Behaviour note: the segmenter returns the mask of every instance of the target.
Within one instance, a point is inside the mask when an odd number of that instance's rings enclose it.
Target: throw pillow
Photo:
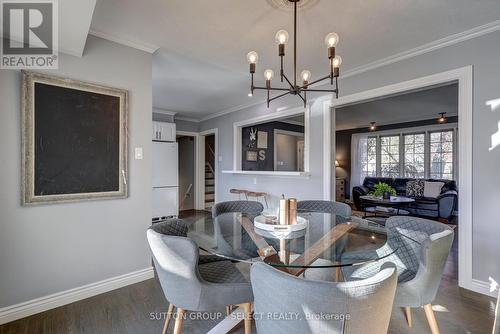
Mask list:
[[[409,197],[415,197],[415,198],[419,197],[423,197],[424,193],[424,181],[420,180],[411,180],[413,181],[408,181],[406,184],[406,196]]]
[[[424,190],[424,197],[432,198],[436,198],[437,197],[441,194],[441,190],[444,185],[444,182],[431,182],[425,181]]]

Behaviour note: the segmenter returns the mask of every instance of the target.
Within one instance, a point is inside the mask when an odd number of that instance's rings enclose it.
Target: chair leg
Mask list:
[[[432,309],[432,305],[430,304],[428,304],[423,306],[432,334],[439,334],[439,330],[438,326],[434,313]]]
[[[174,334],[181,334],[183,325],[184,317],[186,311],[184,309],[178,308],[177,311],[177,315],[174,328]]]
[[[163,329],[162,334],[166,334],[167,332],[168,327],[172,317],[174,309],[174,305],[173,304],[169,304],[168,310],[166,315],[166,319],[164,324],[164,328]]]
[[[408,324],[408,325],[411,329],[412,325],[412,317],[411,308],[409,307],[405,307],[404,309],[406,317]]]
[[[246,334],[250,334],[252,333],[251,316],[251,303],[244,303],[244,304],[237,305],[241,307],[242,307],[244,311],[244,333]]]

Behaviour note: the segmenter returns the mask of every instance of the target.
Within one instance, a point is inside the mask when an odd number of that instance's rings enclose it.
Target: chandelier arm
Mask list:
[[[305,106],[306,103],[306,100],[302,95],[299,90],[297,93],[297,94],[303,101]],[[305,94],[305,91],[304,92]]]
[[[293,85],[284,73],[283,72],[283,76],[286,80],[290,86],[291,89],[294,89],[294,86]]]
[[[330,75],[326,75],[328,76],[323,77],[311,82],[308,82],[307,84],[300,87],[298,88],[302,90],[303,89],[321,81],[325,80],[330,78]]]
[[[280,98],[289,94],[291,93],[289,92],[285,92],[287,93],[283,93],[279,95],[273,97],[268,100],[270,102],[276,99]]]
[[[285,91],[290,92],[290,89],[288,88],[271,87],[271,88],[256,86],[255,86],[252,88],[259,90],[263,90],[280,91]]]
[[[305,90],[300,90],[305,92],[307,91],[310,92],[327,92],[336,93],[337,91],[337,89],[309,89]]]
[[[280,76],[281,82],[283,82],[284,72],[283,68],[284,66],[283,67],[284,61],[284,57],[280,55]]]
[[[339,94],[338,81],[338,76],[336,76],[335,78],[336,90],[335,88],[336,97],[337,99]]]

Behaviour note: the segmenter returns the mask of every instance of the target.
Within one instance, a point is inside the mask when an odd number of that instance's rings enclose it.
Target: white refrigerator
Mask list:
[[[152,182],[153,188],[153,220],[166,217],[178,216],[179,199],[178,198],[178,145],[174,142],[153,141],[152,159],[153,163],[152,170],[153,178]]]

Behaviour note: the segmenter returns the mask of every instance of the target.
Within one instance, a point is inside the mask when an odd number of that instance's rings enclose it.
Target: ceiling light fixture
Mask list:
[[[445,118],[446,112],[442,112],[444,113],[439,113],[440,117],[438,118],[438,122],[441,123],[445,123],[446,121],[446,116]]]
[[[254,76],[256,69],[256,64],[258,60],[258,52],[252,51],[247,54],[247,60],[250,64],[251,84],[251,90],[249,95],[253,94],[254,90],[267,90],[267,107],[269,108],[270,102],[289,94],[299,96],[302,100],[305,108],[307,101],[307,92],[329,92],[334,93],[337,99],[339,91],[338,86],[339,68],[343,59],[335,54],[335,48],[339,41],[339,36],[333,32],[326,35],[325,40],[328,50],[329,67],[330,74],[311,82],[311,72],[307,70],[302,71],[300,75],[301,84],[297,84],[297,3],[302,0],[285,0],[293,3],[294,11],[294,26],[293,43],[294,53],[293,76],[293,82],[287,77],[283,70],[285,51],[285,46],[288,42],[289,38],[288,32],[284,30],[279,30],[275,36],[275,40],[278,45],[278,54],[280,58],[280,82],[287,81],[288,87],[284,88],[272,87],[271,82],[275,73],[270,69],[265,70],[264,75],[266,82],[265,87],[254,85]],[[310,86],[330,78],[330,85],[335,84],[335,89],[311,89]],[[271,91],[281,91],[282,93],[272,97],[269,96]]]
[[[376,122],[370,122],[370,127],[368,128],[372,131],[374,131],[376,128]]]

